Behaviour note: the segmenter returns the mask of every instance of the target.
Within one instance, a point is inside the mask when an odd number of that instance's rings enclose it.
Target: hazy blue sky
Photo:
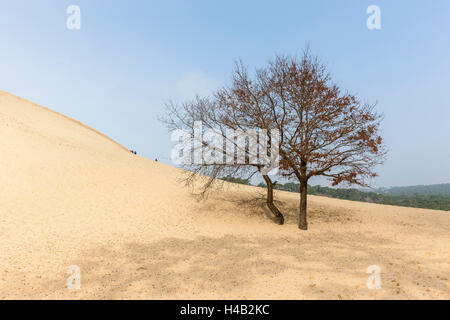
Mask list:
[[[380,175],[374,186],[388,186],[450,182],[450,0],[418,1],[366,0],[276,1],[158,1],[42,0],[38,1],[0,0],[0,88],[61,112],[96,128],[141,155],[170,163],[171,137],[156,118],[164,112],[164,103],[170,99],[180,101],[197,93],[206,94],[216,87],[229,81],[234,59],[241,58],[252,68],[262,65],[276,53],[298,54],[308,42],[313,52],[322,58],[338,83],[371,102],[378,101],[378,110],[385,114],[383,130],[390,152],[386,163],[379,171]],[[374,3],[381,8],[382,29],[369,31],[366,27],[366,8]],[[71,3],[81,7],[81,30],[68,30],[66,9]]]

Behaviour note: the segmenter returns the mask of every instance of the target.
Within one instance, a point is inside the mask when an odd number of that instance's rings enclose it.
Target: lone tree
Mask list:
[[[298,225],[300,229],[307,230],[307,188],[309,179],[316,176],[328,177],[334,187],[342,183],[368,186],[367,180],[377,176],[373,169],[383,162],[387,151],[379,132],[382,116],[375,112],[375,106],[362,102],[357,96],[344,91],[332,80],[324,65],[306,49],[302,57],[277,55],[266,67],[259,69],[251,77],[242,62],[238,62],[233,73],[233,80],[230,85],[219,90],[210,98],[199,98],[179,106],[170,103],[167,123],[171,129],[187,129],[195,136],[193,132],[195,121],[201,121],[206,127],[218,130],[218,136],[227,139],[226,129],[241,130],[261,129],[280,133],[276,141],[271,141],[270,134],[268,141],[257,140],[259,144],[277,145],[279,149],[279,174],[290,180],[297,180],[300,185],[300,201]],[[267,205],[280,225],[285,219],[273,202],[273,190],[274,184],[261,165],[257,163],[218,163],[214,162],[191,165],[189,183],[203,174],[209,177],[202,190],[207,191],[220,176],[251,177],[260,172],[268,187]],[[221,144],[210,144],[202,142],[201,147],[213,149],[216,155],[230,156],[230,150],[226,147],[222,149]],[[231,155],[236,160],[235,152],[243,146],[234,143]],[[251,152],[248,143],[243,151],[249,159]]]
[[[282,175],[289,179],[296,179],[300,184],[300,203],[298,225],[300,229],[307,230],[307,189],[309,178],[316,176],[323,176],[329,179],[334,187],[342,183],[368,186],[367,180],[377,176],[373,169],[384,161],[386,150],[379,132],[379,128],[382,116],[376,113],[373,105],[362,103],[358,97],[342,90],[337,84],[333,83],[331,77],[319,60],[306,50],[301,57],[285,56],[278,55],[264,68],[257,70],[254,77],[250,77],[243,63],[238,64],[234,72],[233,85],[227,89],[223,89],[216,95],[222,108],[232,111],[237,121],[244,119],[262,119],[262,121],[253,120],[254,126],[268,126],[278,129],[280,133],[280,165]]]

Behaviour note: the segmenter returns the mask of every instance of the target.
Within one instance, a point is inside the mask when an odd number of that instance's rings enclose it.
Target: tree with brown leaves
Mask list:
[[[200,121],[210,128],[216,128],[223,138],[227,129],[240,130],[260,129],[280,133],[276,141],[271,141],[270,134],[267,141],[257,141],[263,145],[277,143],[280,157],[280,175],[287,179],[299,180],[300,186],[300,203],[298,225],[300,229],[307,230],[307,188],[309,179],[320,175],[329,179],[334,187],[342,183],[367,186],[367,180],[376,176],[374,170],[377,165],[383,163],[386,151],[379,129],[382,116],[376,113],[373,105],[362,103],[357,96],[344,91],[334,83],[322,64],[306,50],[301,57],[284,56],[278,55],[264,68],[258,69],[253,77],[249,75],[242,61],[236,64],[231,85],[219,89],[211,98],[199,98],[195,101],[184,104],[181,109],[173,105],[169,106],[170,116],[169,127],[193,129],[195,120]],[[269,176],[262,171],[262,166],[254,163],[210,164],[204,163],[195,165],[191,178],[204,174],[210,177],[205,190],[222,174],[234,176],[245,174],[249,177],[261,172],[268,188],[267,205],[281,225],[285,219],[273,203],[273,190],[274,184]],[[212,148],[225,156],[231,152],[216,145]],[[239,146],[235,145],[231,156]],[[249,148],[243,151],[249,156]]]
[[[386,150],[379,132],[379,128],[382,116],[376,113],[373,105],[364,104],[354,95],[344,91],[332,81],[324,66],[306,50],[302,57],[278,56],[264,68],[258,70],[252,79],[242,63],[237,64],[233,78],[233,84],[228,88],[220,90],[216,96],[222,108],[233,114],[237,122],[242,121],[257,127],[276,128],[280,133],[280,163],[282,175],[289,179],[297,179],[300,184],[300,202],[298,227],[307,230],[307,188],[309,179],[316,176],[328,177],[334,187],[342,183],[367,186],[367,180],[376,176],[375,167],[384,161]]]

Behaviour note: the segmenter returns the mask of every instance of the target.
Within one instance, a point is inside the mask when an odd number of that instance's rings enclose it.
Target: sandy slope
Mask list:
[[[228,185],[225,191],[216,193],[205,202],[196,202],[179,182],[181,171],[172,167],[133,155],[112,140],[68,118],[9,94],[0,92],[0,298],[99,298],[103,299],[146,298],[154,299],[167,298],[291,299],[316,298],[346,299],[363,298],[450,298],[450,217],[448,212],[404,208],[310,197],[310,232],[301,232],[295,226],[295,213],[298,200],[295,194],[278,192],[277,197],[287,217],[287,224],[280,227],[267,220],[262,202],[250,200],[261,195],[261,189],[251,187]],[[78,264],[82,273],[82,285],[80,291],[66,289],[67,267]],[[379,265],[382,271],[382,289],[368,290],[366,268],[371,265]]]

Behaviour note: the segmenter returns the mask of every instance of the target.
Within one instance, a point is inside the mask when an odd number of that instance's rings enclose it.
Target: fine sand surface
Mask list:
[[[199,203],[180,182],[182,170],[134,155],[107,137],[71,119],[0,90],[0,298],[65,299],[346,299],[450,299],[450,212],[396,207],[338,200],[313,196],[309,197],[309,232],[299,231],[296,226],[298,195],[284,192],[275,193],[287,221],[284,226],[277,226],[266,217],[262,189],[230,184],[204,201]],[[371,264],[381,267],[381,290],[369,290],[366,285],[367,277],[366,270]],[[66,289],[67,268],[75,264],[81,268],[81,290]]]

